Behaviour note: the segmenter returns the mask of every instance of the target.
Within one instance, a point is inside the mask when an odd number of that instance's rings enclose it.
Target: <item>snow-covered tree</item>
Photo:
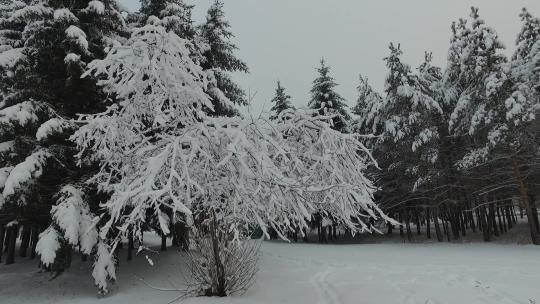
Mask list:
[[[504,46],[493,28],[486,26],[484,21],[478,16],[478,9],[473,7],[471,11],[471,26],[467,26],[466,21],[462,20],[456,28],[455,26],[448,69],[446,79],[446,86],[457,93],[454,99],[454,108],[450,117],[449,126],[451,131],[455,134],[468,134],[472,136],[479,132],[488,132],[490,137],[504,136],[505,131],[493,120],[499,108],[503,103],[505,91],[508,84],[506,58],[502,52]],[[464,160],[463,166],[473,156],[486,151],[486,147],[482,147],[471,152]]]
[[[188,4],[183,0],[141,0],[141,7],[140,11],[145,17],[143,21],[145,23],[150,16],[154,16],[162,19],[163,23],[167,30],[174,31],[179,37],[187,39],[193,39],[196,34],[196,30],[193,24],[192,15],[193,5]]]
[[[25,7],[28,4],[18,1],[6,1],[0,3],[0,87],[0,108],[10,105],[7,97],[11,94],[13,94],[14,74],[14,67],[23,57],[22,52],[22,48],[24,41],[22,35],[24,29],[25,23],[17,19],[11,18],[13,13]]]
[[[283,238],[294,227],[306,227],[313,212],[318,212],[355,231],[374,230],[367,218],[380,218],[391,221],[373,202],[372,195],[375,189],[363,173],[371,162],[370,154],[354,135],[346,135],[334,130],[325,122],[329,117],[316,115],[317,110],[304,113],[288,110],[282,114],[285,118],[278,124],[268,120],[216,117],[207,116],[205,109],[212,108],[211,96],[208,91],[216,81],[211,70],[206,70],[194,63],[189,55],[189,42],[166,30],[158,18],[151,18],[146,26],[133,30],[132,36],[126,45],[114,47],[106,59],[92,62],[86,75],[96,75],[105,91],[117,95],[117,102],[102,113],[85,116],[86,125],[78,130],[73,138],[79,147],[81,157],[87,156],[101,163],[101,170],[91,179],[112,196],[104,205],[108,220],[100,226],[99,238],[114,250],[121,236],[132,232],[140,238],[143,225],[151,221],[157,222],[163,234],[170,234],[169,223],[185,219],[187,224],[213,222],[233,240],[242,241],[253,226],[260,226],[266,235],[270,227]]]
[[[397,204],[405,200],[421,186],[430,180],[429,169],[437,159],[437,152],[435,148],[439,135],[437,120],[442,113],[442,109],[438,101],[433,98],[433,90],[432,86],[437,80],[437,69],[433,69],[430,64],[431,56],[426,56],[426,60],[419,69],[419,74],[414,74],[409,66],[401,60],[402,51],[399,45],[390,44],[390,55],[385,60],[388,71],[385,83],[385,96],[381,97],[373,91],[363,78],[359,89],[361,94],[357,108],[360,115],[357,125],[357,132],[372,134],[377,136],[371,144],[382,171],[373,172],[383,189],[382,196],[389,205],[398,205],[393,210],[399,212],[399,218],[406,222],[409,236],[410,232],[409,226],[410,214],[406,204]]]
[[[33,256],[39,233],[49,222],[52,216],[49,212],[55,203],[52,198],[69,182],[77,181],[85,172],[76,168],[74,159],[75,149],[68,139],[77,126],[69,120],[75,118],[77,113],[86,113],[100,110],[103,106],[105,95],[95,86],[95,79],[80,79],[87,63],[94,59],[103,57],[111,45],[117,43],[124,26],[123,21],[114,1],[95,1],[34,1],[27,3],[11,2],[10,12],[2,16],[0,22],[1,43],[0,58],[8,60],[10,64],[2,65],[2,77],[8,77],[10,82],[2,82],[2,99],[0,103],[0,115],[1,167],[12,168],[6,177],[0,209],[3,221],[16,221],[18,225],[11,225],[16,232],[21,225],[23,233],[20,253],[25,255],[31,241],[33,247],[30,252]],[[66,263],[56,263],[52,268]]]
[[[535,186],[539,181],[537,177],[540,171],[540,148],[538,144],[540,140],[540,86],[540,18],[536,18],[529,14],[524,8],[520,16],[523,24],[516,42],[517,48],[510,64],[511,88],[501,87],[505,94],[504,105],[498,107],[498,129],[503,130],[504,136],[490,136],[489,139],[492,144],[504,149],[506,157],[510,157],[513,175],[522,203],[526,210],[533,243],[540,244],[540,232],[538,226],[537,208],[534,199]]]
[[[272,120],[278,119],[279,115],[284,111],[290,109],[294,109],[294,108],[291,104],[291,100],[290,102],[291,97],[285,92],[285,88],[282,86],[280,81],[278,81],[275,95],[271,102],[272,102],[273,105],[271,109],[272,113],[270,119],[274,119]]]
[[[212,115],[223,116],[237,115],[237,111],[229,103],[231,102],[237,105],[247,105],[246,94],[238,84],[233,81],[229,73],[234,72],[238,72],[249,73],[248,66],[233,53],[239,48],[231,41],[234,36],[230,29],[230,23],[226,20],[223,8],[224,4],[221,0],[216,0],[208,10],[205,23],[200,26],[200,33],[201,37],[206,44],[208,48],[204,53],[205,61],[202,66],[206,69],[213,70],[217,82],[217,86],[223,93],[227,100],[223,100],[220,96],[211,96],[214,107]]]
[[[42,264],[53,271],[60,272],[69,266],[71,259],[71,253],[73,249],[77,249],[84,255],[89,255],[94,252],[98,241],[98,234],[95,224],[97,220],[90,210],[88,202],[84,199],[85,193],[71,185],[66,185],[58,192],[56,204],[51,208],[52,223],[40,236],[39,240],[36,245],[36,250],[40,257]],[[95,277],[96,283],[99,287],[104,279],[99,277]]]
[[[352,113],[358,117],[354,127],[356,132],[363,134],[377,133],[377,129],[382,124],[378,121],[378,117],[371,116],[379,112],[375,109],[383,104],[383,99],[381,95],[373,89],[369,83],[367,78],[360,75],[359,80],[359,84],[357,88],[358,92],[358,97],[356,105],[352,108]]]
[[[390,44],[390,55],[385,59],[388,70],[385,85],[385,91],[386,95],[381,102],[376,103],[377,106],[372,106],[366,116],[373,125],[372,130],[378,130],[377,123],[383,124],[379,128],[382,132],[380,139],[381,143],[387,142],[393,145],[400,145],[407,151],[413,152],[431,140],[438,138],[438,132],[431,123],[430,117],[442,113],[441,107],[437,101],[432,98],[418,76],[413,74],[409,66],[401,61],[402,50],[399,45]],[[399,149],[395,149],[395,153],[403,153]],[[403,159],[397,156],[396,160]]]
[[[344,98],[335,91],[335,87],[338,85],[330,74],[330,67],[326,65],[326,64],[323,58],[320,63],[321,65],[317,70],[319,76],[313,81],[313,85],[310,91],[311,99],[307,105],[312,109],[317,109],[320,115],[332,116],[332,124],[334,129],[344,132],[348,131],[348,121],[350,117],[346,109],[346,105],[344,102]]]

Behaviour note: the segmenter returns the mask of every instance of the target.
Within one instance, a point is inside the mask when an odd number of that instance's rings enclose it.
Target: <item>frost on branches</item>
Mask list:
[[[118,102],[101,114],[82,116],[87,123],[72,136],[80,150],[79,157],[101,162],[101,170],[91,179],[104,191],[110,193],[110,199],[102,205],[107,215],[99,233],[100,243],[110,245],[113,251],[121,237],[131,232],[140,237],[144,224],[156,223],[163,234],[170,234],[169,224],[182,220],[189,224],[204,221],[211,217],[219,222],[219,227],[239,241],[243,240],[253,226],[260,226],[266,234],[271,227],[284,239],[287,231],[306,227],[312,214],[316,212],[350,228],[354,232],[374,229],[368,221],[372,218],[394,222],[383,213],[373,201],[374,186],[364,175],[364,171],[373,161],[368,151],[353,134],[343,134],[332,129],[328,122],[332,117],[316,116],[316,110],[304,112],[284,111],[277,122],[262,119],[214,118],[206,115],[205,110],[213,108],[208,92],[215,89],[215,78],[210,70],[204,70],[191,60],[189,42],[166,30],[159,19],[151,17],[147,25],[134,30],[126,46],[115,46],[105,59],[92,62],[87,73],[97,76],[105,90],[117,96]],[[111,265],[104,255],[99,255],[97,265]]]

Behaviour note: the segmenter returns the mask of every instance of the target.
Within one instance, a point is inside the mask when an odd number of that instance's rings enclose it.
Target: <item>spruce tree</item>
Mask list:
[[[335,87],[338,85],[330,74],[330,67],[326,65],[323,58],[320,63],[321,65],[317,70],[319,76],[313,81],[313,85],[310,91],[311,99],[307,105],[312,109],[318,110],[320,115],[330,115],[334,116],[332,119],[333,129],[343,132],[348,132],[348,121],[350,117],[346,110],[346,106],[344,98],[335,91]]]
[[[513,55],[513,60],[523,60],[529,58],[533,49],[538,42],[540,38],[540,18],[535,17],[525,8],[523,8],[519,16],[520,16],[522,22],[522,26],[520,31],[516,39],[516,45],[517,47]]]
[[[285,88],[282,86],[280,81],[278,81],[275,95],[271,102],[273,103],[273,105],[271,109],[272,113],[270,119],[274,119],[272,120],[278,119],[279,115],[284,111],[288,109],[292,109],[294,108],[291,104],[291,100],[290,102],[291,96],[290,96],[285,92]]]
[[[167,30],[171,30],[181,38],[192,40],[196,34],[196,30],[193,24],[192,15],[193,5],[186,4],[184,0],[141,0],[141,7],[140,12],[143,16],[141,25],[146,24],[149,17],[154,16],[160,18],[163,25]]]
[[[382,105],[383,100],[381,95],[373,89],[369,83],[367,78],[360,75],[359,78],[359,84],[357,88],[358,92],[358,97],[356,105],[352,108],[352,113],[357,116],[354,127],[356,132],[361,134],[378,133],[377,129],[380,124],[377,117],[373,117],[371,114],[378,112],[374,109]]]
[[[10,95],[15,93],[13,89],[14,81],[14,71],[15,65],[19,62],[22,57],[22,49],[24,42],[22,35],[26,23],[22,19],[12,17],[13,13],[22,9],[28,4],[24,2],[8,0],[10,1],[0,2],[0,33],[0,54],[2,54],[0,58],[0,108],[11,105],[13,97],[8,98]]]
[[[216,0],[208,10],[205,23],[200,28],[200,34],[203,41],[208,44],[208,48],[204,53],[205,61],[202,66],[208,70],[213,69],[217,84],[217,87],[225,96],[220,96],[217,91],[211,96],[214,109],[211,115],[222,116],[227,116],[236,115],[237,112],[232,105],[248,105],[245,93],[240,86],[233,81],[229,73],[236,72],[249,73],[248,66],[240,59],[236,57],[234,53],[238,48],[231,40],[234,36],[230,29],[230,24],[225,18],[223,7],[223,2]]]
[[[16,55],[12,65],[3,70],[2,74],[10,78],[9,87],[3,90],[0,112],[0,137],[3,149],[0,153],[4,175],[0,205],[0,224],[11,223],[15,230],[22,225],[25,235],[19,252],[24,256],[29,248],[28,240],[32,239],[31,256],[38,244],[38,235],[51,221],[51,212],[55,209],[59,193],[68,185],[79,185],[88,168],[82,169],[77,166],[74,156],[76,152],[72,143],[67,140],[78,126],[73,121],[79,113],[90,113],[105,109],[104,99],[106,95],[97,87],[95,79],[81,77],[88,63],[105,55],[108,46],[119,43],[117,39],[123,31],[124,22],[113,0],[80,1],[34,1],[11,12],[6,22],[0,22],[1,29],[11,31],[15,28],[20,30],[19,42],[8,42],[0,57],[5,58],[6,52]],[[81,249],[79,242],[72,243],[62,234],[67,232],[57,226],[55,238],[50,234],[44,234],[40,241],[42,250],[47,249],[55,251],[57,259],[43,265],[58,272],[69,265],[71,249]],[[52,256],[46,254],[42,251],[42,258]],[[94,201],[92,206],[97,207],[98,203]]]

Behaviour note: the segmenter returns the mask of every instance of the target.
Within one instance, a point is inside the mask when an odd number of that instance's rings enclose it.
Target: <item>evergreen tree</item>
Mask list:
[[[533,48],[538,42],[540,38],[540,18],[537,18],[530,14],[526,8],[523,8],[521,13],[519,15],[523,24],[519,33],[516,39],[516,45],[517,47],[513,55],[513,60],[524,60],[530,58],[531,52]]]
[[[499,108],[500,113],[498,113],[500,128],[506,131],[506,136],[492,137],[497,140],[496,144],[505,151],[504,156],[510,159],[514,179],[523,205],[526,209],[532,241],[535,244],[540,244],[540,231],[537,208],[534,194],[538,189],[540,170],[540,148],[538,144],[540,140],[540,92],[540,18],[536,18],[529,14],[524,8],[521,15],[523,25],[516,42],[517,47],[511,62],[511,70],[510,74],[511,82],[510,95]]]
[[[234,53],[238,48],[231,40],[234,36],[230,29],[230,24],[225,18],[223,7],[223,2],[216,0],[208,10],[205,23],[200,28],[200,34],[204,42],[208,44],[208,48],[204,53],[205,60],[203,67],[209,70],[213,70],[219,91],[223,93],[224,97],[217,94],[211,94],[214,110],[212,114],[218,116],[227,116],[236,115],[237,111],[232,107],[231,103],[237,105],[247,105],[246,93],[231,79],[230,72],[238,72],[249,73],[248,65],[236,57]]]
[[[283,88],[278,80],[275,96],[272,100],[273,105],[271,109],[273,113],[270,118],[274,120],[277,119],[282,112],[289,109],[293,109],[295,108],[291,105],[290,96],[286,94],[284,86]]]
[[[352,111],[358,117],[355,123],[355,131],[361,134],[378,133],[377,127],[380,126],[380,122],[378,121],[378,117],[374,117],[371,115],[377,113],[376,108],[382,105],[383,100],[381,95],[373,89],[369,83],[367,78],[360,75],[359,78],[360,82],[357,88],[359,96],[358,97],[357,102]]]
[[[15,66],[22,58],[22,49],[24,42],[22,35],[22,33],[26,24],[21,18],[13,18],[12,15],[23,8],[28,4],[24,2],[8,0],[10,1],[0,2],[0,27],[1,29],[0,34],[0,109],[11,104],[9,96],[15,93],[13,88],[14,82],[14,70]]]
[[[438,102],[431,97],[431,84],[436,81],[436,69],[432,69],[430,63],[431,57],[426,55],[426,60],[419,70],[419,75],[414,74],[409,66],[401,61],[401,57],[403,53],[399,45],[390,44],[390,55],[385,60],[388,71],[385,83],[385,97],[381,98],[371,92],[365,81],[361,85],[361,94],[361,131],[374,132],[378,137],[371,143],[374,154],[382,172],[373,172],[384,191],[381,195],[385,201],[392,202],[411,199],[419,189],[430,181],[430,168],[432,163],[436,161],[437,155],[433,148],[436,144],[439,135],[436,122],[442,110]],[[401,220],[407,223],[408,228],[411,217],[410,204],[399,204],[398,208],[393,208],[392,212],[396,212]],[[407,235],[411,238],[409,227]]]
[[[320,63],[321,65],[317,70],[319,75],[313,82],[312,90],[310,90],[311,98],[308,105],[311,109],[318,110],[320,115],[330,115],[335,116],[332,118],[333,128],[336,130],[344,132],[348,131],[348,121],[350,117],[346,110],[346,105],[344,102],[344,98],[335,91],[335,87],[338,85],[330,74],[330,67],[326,65],[323,58]]]
[[[11,64],[2,73],[10,78],[9,86],[2,97],[0,112],[0,137],[3,149],[0,153],[2,172],[6,173],[2,186],[2,198],[0,202],[0,224],[15,223],[10,226],[17,230],[22,226],[24,234],[20,250],[21,255],[25,255],[32,240],[31,256],[38,244],[38,235],[50,222],[54,204],[59,202],[56,198],[63,188],[71,184],[79,184],[89,168],[83,169],[78,168],[74,156],[76,151],[68,139],[77,127],[72,121],[80,113],[90,113],[104,109],[105,96],[97,86],[95,79],[81,77],[88,63],[97,58],[103,57],[110,46],[118,43],[124,27],[123,19],[117,9],[115,1],[34,1],[27,5],[21,5],[11,12],[5,22],[0,22],[1,28],[13,33],[14,27],[20,31],[19,42],[3,39],[8,45],[0,55],[0,59],[12,56]],[[73,243],[63,234],[69,232],[57,225],[55,238],[51,233],[41,235],[39,240],[49,240],[51,246],[40,246],[45,251],[39,252],[45,267],[59,272],[69,265],[71,250],[82,249],[80,242]],[[54,263],[49,263],[52,251],[56,252]],[[60,245],[55,248],[53,240]],[[12,258],[5,262],[14,262]],[[84,249],[85,254],[91,253]],[[94,200],[94,207],[98,205]]]
[[[150,16],[154,16],[160,18],[163,25],[166,29],[174,31],[179,37],[192,40],[196,34],[196,30],[193,24],[192,15],[193,5],[186,4],[184,0],[141,0],[141,7],[140,11],[143,15],[142,24],[145,24]]]

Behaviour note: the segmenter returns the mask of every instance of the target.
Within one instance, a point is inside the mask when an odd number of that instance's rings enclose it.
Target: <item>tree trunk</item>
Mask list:
[[[492,227],[491,222],[487,213],[487,208],[484,206],[483,205],[481,211],[482,223],[483,231],[484,241],[489,242],[491,241]]]
[[[30,226],[27,224],[23,226],[22,233],[21,241],[19,249],[19,256],[22,257],[26,257],[27,255],[28,248],[30,244],[31,230]]]
[[[224,266],[219,253],[220,249],[219,247],[218,230],[214,214],[213,219],[211,235],[213,250],[214,260],[216,268],[217,286],[216,285],[217,290],[215,295],[222,297],[226,296],[225,283],[226,285],[225,279],[225,275]]]
[[[527,218],[529,226],[531,239],[532,243],[536,245],[540,245],[539,231],[537,228],[536,221],[533,215],[531,205],[529,199],[529,195],[528,190],[521,174],[518,161],[513,158],[512,163],[514,176],[516,180],[518,187],[523,206],[526,210]]]
[[[447,227],[445,223],[447,221],[443,218],[441,218],[442,223],[443,233],[445,236],[447,233]]]
[[[132,229],[130,229],[130,231],[128,233],[128,240],[127,257],[127,261],[131,261],[133,257],[134,241],[132,233]]]
[[[459,212],[458,216],[459,216],[460,223],[462,235],[464,238],[466,235],[466,220],[464,212],[460,209]]]
[[[436,209],[434,209],[434,214],[433,214],[435,230],[438,243],[439,242],[443,242],[443,236],[442,236],[439,222],[438,215],[438,210]]]
[[[484,229],[482,218],[482,213],[481,208],[483,207],[477,207],[475,211],[477,218],[478,229],[481,231],[485,230]],[[477,204],[478,206],[478,201]]]
[[[407,238],[409,242],[412,242],[412,233],[410,225],[410,212],[407,212],[406,217],[406,224]]]
[[[517,225],[517,216],[515,212],[515,205],[514,207],[513,202],[510,208],[512,216],[514,226],[516,223]]]
[[[474,216],[475,213],[473,212],[469,212],[470,226],[474,234],[476,232],[476,228]]]
[[[37,243],[39,239],[40,230],[38,224],[34,224],[36,225],[32,225],[31,230],[31,245],[30,258],[33,259],[36,257],[36,249]]]
[[[0,224],[0,264],[2,260],[3,249],[4,241],[6,233],[6,230],[4,225],[2,224]]]
[[[502,217],[501,214],[501,209],[502,208],[498,207],[496,209],[498,221],[499,223],[499,230],[501,231],[501,235],[502,234],[506,232],[506,228]]]
[[[416,221],[417,235],[421,235],[421,228],[420,215],[418,209],[415,209]]]
[[[431,239],[431,226],[430,222],[431,220],[430,213],[430,209],[428,208],[426,208],[426,234],[428,239]]]
[[[165,234],[161,233],[161,251],[166,251],[167,249],[167,236]]]
[[[328,238],[326,238],[330,241],[334,240],[333,239],[332,229],[332,225],[327,226],[328,228]]]
[[[7,254],[6,258],[5,265],[13,264],[15,261],[15,250],[16,242],[18,231],[18,226],[16,225],[11,225],[7,230]]]
[[[513,227],[513,222],[511,213],[510,208],[510,206],[506,206],[505,208],[506,222],[507,220],[508,229],[512,229]]]
[[[450,217],[452,229],[454,240],[458,240],[460,237],[460,226],[459,211],[457,207],[455,207],[453,211],[452,209],[450,212]]]
[[[531,208],[537,231],[540,233],[540,221],[538,215],[538,211],[536,205],[535,198],[536,197],[532,194],[529,195],[529,200],[531,207]]]
[[[448,220],[444,219],[443,220],[443,226],[445,229],[448,243],[449,242],[451,242],[450,229],[450,227],[448,227],[450,224]]]
[[[388,230],[387,234],[390,235],[394,234],[393,233],[393,225],[391,223],[387,223]]]
[[[398,214],[398,218],[400,225],[400,236],[403,237],[404,237],[403,222],[403,217],[402,213],[404,213],[400,210]]]
[[[498,227],[496,220],[496,213],[494,204],[493,203],[489,205],[489,216],[492,228],[493,229],[493,233],[496,237],[500,236],[500,235]]]

